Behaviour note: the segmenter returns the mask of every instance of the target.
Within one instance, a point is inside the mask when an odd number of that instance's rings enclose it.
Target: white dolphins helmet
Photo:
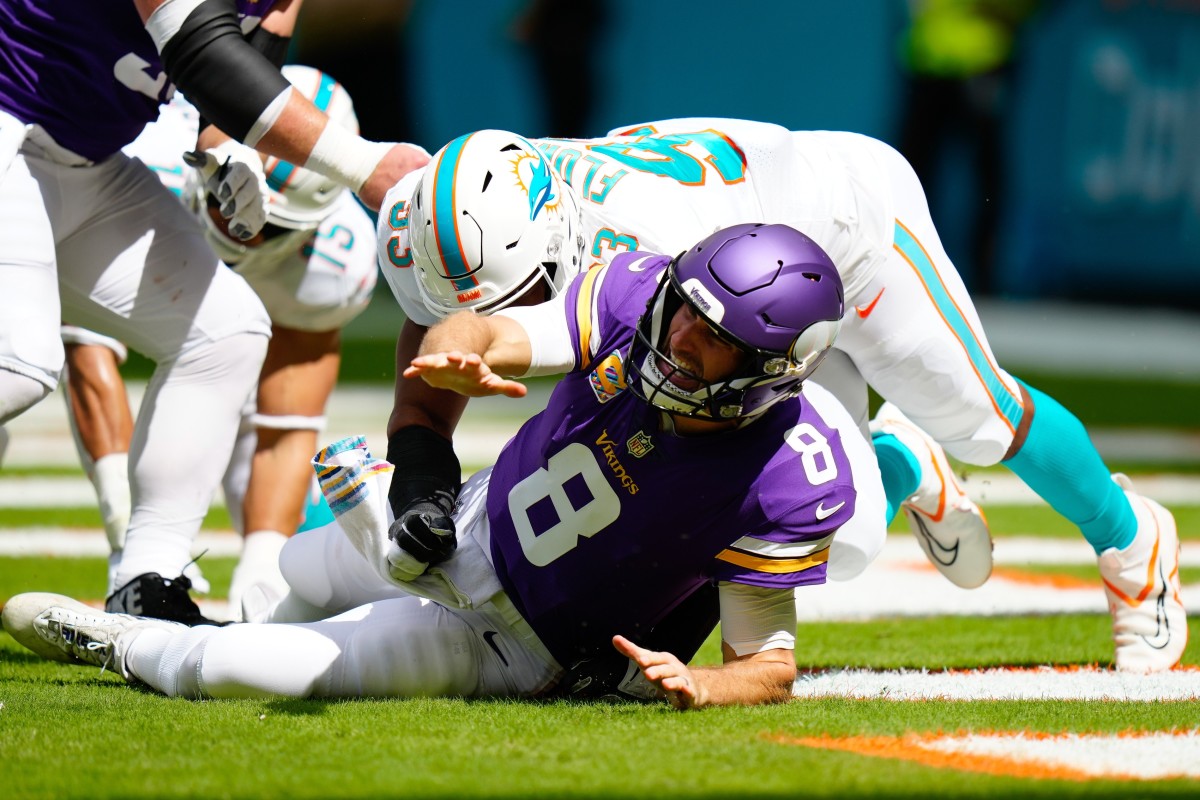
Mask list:
[[[268,155],[263,166],[269,190],[266,232],[270,240],[270,226],[286,230],[274,232],[281,235],[287,231],[309,232],[319,227],[344,189],[340,184],[318,173]],[[315,68],[299,65],[284,65],[282,72],[296,90],[329,116],[332,124],[337,124],[357,134],[359,127],[352,101],[345,89],[330,76]],[[250,247],[223,233],[206,210],[207,201],[203,184],[195,170],[190,170],[185,191],[193,209],[204,222],[206,239],[225,263],[236,264],[245,258],[248,253],[260,251],[261,246]],[[291,236],[286,236],[287,242],[280,242],[280,247],[291,247]]]
[[[572,191],[552,170],[544,154],[528,140],[516,134],[497,130],[483,130],[456,138],[433,155],[413,193],[409,222],[413,263],[420,297],[429,311],[439,317],[468,308],[484,315],[508,306],[540,282],[547,286],[547,299],[558,294],[581,270],[583,243],[579,214]]]

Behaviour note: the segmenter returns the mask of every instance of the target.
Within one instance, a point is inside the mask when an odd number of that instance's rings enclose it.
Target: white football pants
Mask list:
[[[175,578],[189,559],[191,543],[227,463],[243,403],[256,382],[270,333],[270,323],[261,302],[243,279],[221,265],[204,240],[198,224],[148,168],[120,153],[93,165],[63,150],[36,127],[0,180],[0,370],[54,389],[65,362],[59,327],[63,321],[92,329],[126,343],[158,364],[139,413],[130,454],[132,509],[125,554],[132,564],[117,577],[124,582],[147,570]],[[145,557],[137,556],[143,544],[151,544]]]

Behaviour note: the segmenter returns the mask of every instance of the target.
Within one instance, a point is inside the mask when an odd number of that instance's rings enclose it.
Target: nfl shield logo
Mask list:
[[[627,451],[633,456],[637,458],[641,458],[650,452],[654,446],[649,436],[642,431],[638,431],[626,442]]]

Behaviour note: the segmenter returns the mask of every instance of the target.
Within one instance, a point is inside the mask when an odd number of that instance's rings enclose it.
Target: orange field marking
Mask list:
[[[993,567],[992,578],[1001,578],[1010,582],[1028,586],[1071,590],[1076,589],[1090,589],[1097,588],[1099,584],[1099,576],[1094,580],[1086,580],[1069,574],[1036,572],[1013,567]],[[928,562],[904,561],[891,564],[892,568],[915,572],[932,573],[936,571],[934,566]]]
[[[1131,780],[1158,780],[1171,777],[1192,777],[1197,774],[1184,768],[1173,774],[1142,775],[1114,768],[1102,754],[1114,741],[1139,739],[1149,737],[1172,737],[1185,746],[1197,740],[1195,732],[1129,732],[1114,734],[1052,734],[1030,731],[944,734],[939,732],[910,733],[899,736],[859,736],[837,737],[828,735],[797,737],[784,734],[769,734],[766,738],[781,744],[852,753],[868,757],[907,761],[931,767],[1013,777],[1083,781],[1102,779]],[[1089,770],[1055,761],[1049,747],[1044,757],[1029,756],[1026,746],[1030,741],[1052,744],[1070,741],[1095,745],[1097,766]],[[1011,744],[1013,753],[1000,755],[969,752],[973,744],[986,739],[1003,749],[1004,743]]]

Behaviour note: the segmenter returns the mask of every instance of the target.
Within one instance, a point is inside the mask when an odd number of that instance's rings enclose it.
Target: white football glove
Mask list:
[[[243,242],[259,234],[266,222],[269,193],[261,156],[254,149],[233,140],[227,140],[218,146],[202,152],[196,151],[184,153],[184,162],[201,172],[206,191],[218,200],[220,213],[229,221],[228,228],[230,233]]]

